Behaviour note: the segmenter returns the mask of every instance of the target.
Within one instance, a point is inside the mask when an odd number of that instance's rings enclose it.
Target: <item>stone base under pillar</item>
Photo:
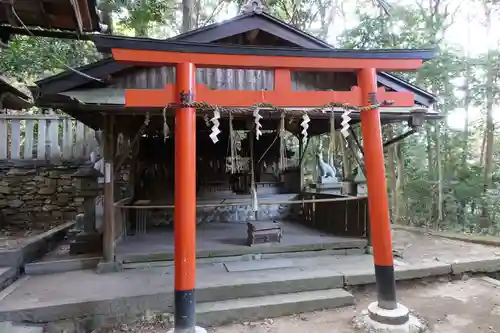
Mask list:
[[[98,233],[88,233],[82,232],[74,236],[74,239],[70,243],[70,254],[74,255],[85,254],[102,253],[102,236]]]
[[[367,310],[363,311],[360,315],[353,320],[354,326],[362,332],[377,333],[423,333],[428,332],[427,325],[424,321],[409,313],[409,310],[404,306],[398,303],[398,308],[394,310],[386,310],[379,307],[377,301],[369,305]]]
[[[102,260],[97,264],[96,271],[98,274],[105,273],[121,272],[123,269],[122,263],[114,261],[110,262],[106,262]]]
[[[194,331],[189,329],[187,330],[172,329],[166,332],[169,333],[207,333],[207,330],[201,327],[196,326]]]

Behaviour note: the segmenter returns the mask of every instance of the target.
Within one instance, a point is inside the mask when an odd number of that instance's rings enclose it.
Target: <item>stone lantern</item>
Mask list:
[[[83,217],[80,213],[77,217],[77,222],[75,227],[78,231],[70,245],[70,253],[74,254],[97,253],[102,251],[102,237],[96,228],[96,216],[95,201],[100,191],[98,180],[103,174],[91,166],[82,167],[72,175],[75,189],[78,196],[83,198]]]

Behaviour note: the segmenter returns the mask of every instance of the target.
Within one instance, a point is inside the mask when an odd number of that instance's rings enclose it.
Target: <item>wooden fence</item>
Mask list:
[[[321,193],[304,193],[303,198],[307,200],[313,199],[320,199],[343,198],[347,200],[343,201],[309,203],[304,204],[303,213],[303,222],[307,225],[330,233],[337,236],[369,237],[369,230],[368,202],[367,197],[348,198],[340,195]]]
[[[88,160],[90,153],[96,149],[98,145],[94,130],[68,116],[46,115],[8,115],[2,114],[0,117],[0,161],[4,160],[34,160],[56,162],[78,160]]]

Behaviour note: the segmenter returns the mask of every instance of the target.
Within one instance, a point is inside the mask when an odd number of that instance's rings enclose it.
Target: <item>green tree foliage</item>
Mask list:
[[[76,67],[92,62],[100,58],[100,54],[96,51],[92,43],[84,41],[66,40],[51,38],[40,38],[28,36],[18,36],[9,42],[9,48],[0,50],[0,69],[3,75],[15,78],[19,81],[29,85],[42,77],[52,75],[67,69],[67,66]]]
[[[392,48],[418,48],[439,47],[439,57],[426,63],[418,73],[399,74],[413,83],[436,94],[439,100],[438,107],[445,119],[428,123],[420,131],[387,151],[388,178],[398,180],[389,184],[394,222],[467,231],[498,233],[500,213],[497,202],[500,198],[500,156],[495,111],[500,103],[500,48],[498,42],[486,52],[472,55],[460,47],[446,41],[445,36],[450,26],[470,23],[455,14],[475,10],[470,20],[479,19],[486,28],[498,18],[499,1],[485,0],[472,0],[467,2],[467,7],[459,7],[456,0],[415,0],[411,2],[372,0],[266,0],[265,4],[269,12],[298,28],[324,39],[331,37],[332,27],[339,28],[337,18],[342,17],[350,6],[355,8],[354,13],[344,17],[344,23],[354,19],[358,23],[338,35],[336,46],[363,49]],[[94,61],[100,57],[90,42],[27,37],[16,37],[10,42],[9,48],[0,50],[0,68],[4,74],[29,84],[39,78]],[[99,5],[113,33],[165,38],[179,33],[182,25],[181,0],[100,0]],[[212,23],[241,9],[247,0],[195,0],[193,11],[195,28]],[[309,174],[314,168],[316,151],[330,146],[330,137],[311,138],[305,160]],[[473,110],[479,110],[479,118],[465,117],[464,128],[458,129],[449,127],[446,118],[457,109],[462,109],[470,116]],[[336,154],[332,158],[337,168],[354,163],[351,158],[342,158],[347,153],[342,137],[335,139]],[[383,132],[385,140],[408,129],[407,124],[384,125]],[[489,163],[493,167],[489,171],[484,167]]]

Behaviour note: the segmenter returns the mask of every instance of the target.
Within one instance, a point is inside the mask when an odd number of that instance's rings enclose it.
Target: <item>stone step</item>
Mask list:
[[[230,323],[263,319],[314,311],[353,305],[355,302],[354,296],[348,292],[342,289],[330,289],[326,290],[311,291],[256,297],[245,298],[214,302],[197,303],[197,323],[202,326],[206,327],[222,325]]]
[[[279,259],[296,258],[312,258],[330,256],[363,255],[366,252],[364,247],[359,248],[341,249],[310,251],[287,252],[281,253],[257,253],[234,256],[208,257],[209,258],[197,258],[197,264],[211,264],[231,262],[240,262],[238,261],[247,262],[257,260]],[[174,266],[174,260],[159,260],[157,261],[148,261],[128,262],[124,262],[122,266],[123,269],[140,269],[156,267],[167,267]]]
[[[40,326],[34,326],[17,324],[13,324],[10,322],[0,322],[0,332],[3,333],[42,333],[44,332],[44,328]]]
[[[17,278],[18,274],[18,270],[14,267],[0,267],[0,290],[2,290],[8,286]]]

